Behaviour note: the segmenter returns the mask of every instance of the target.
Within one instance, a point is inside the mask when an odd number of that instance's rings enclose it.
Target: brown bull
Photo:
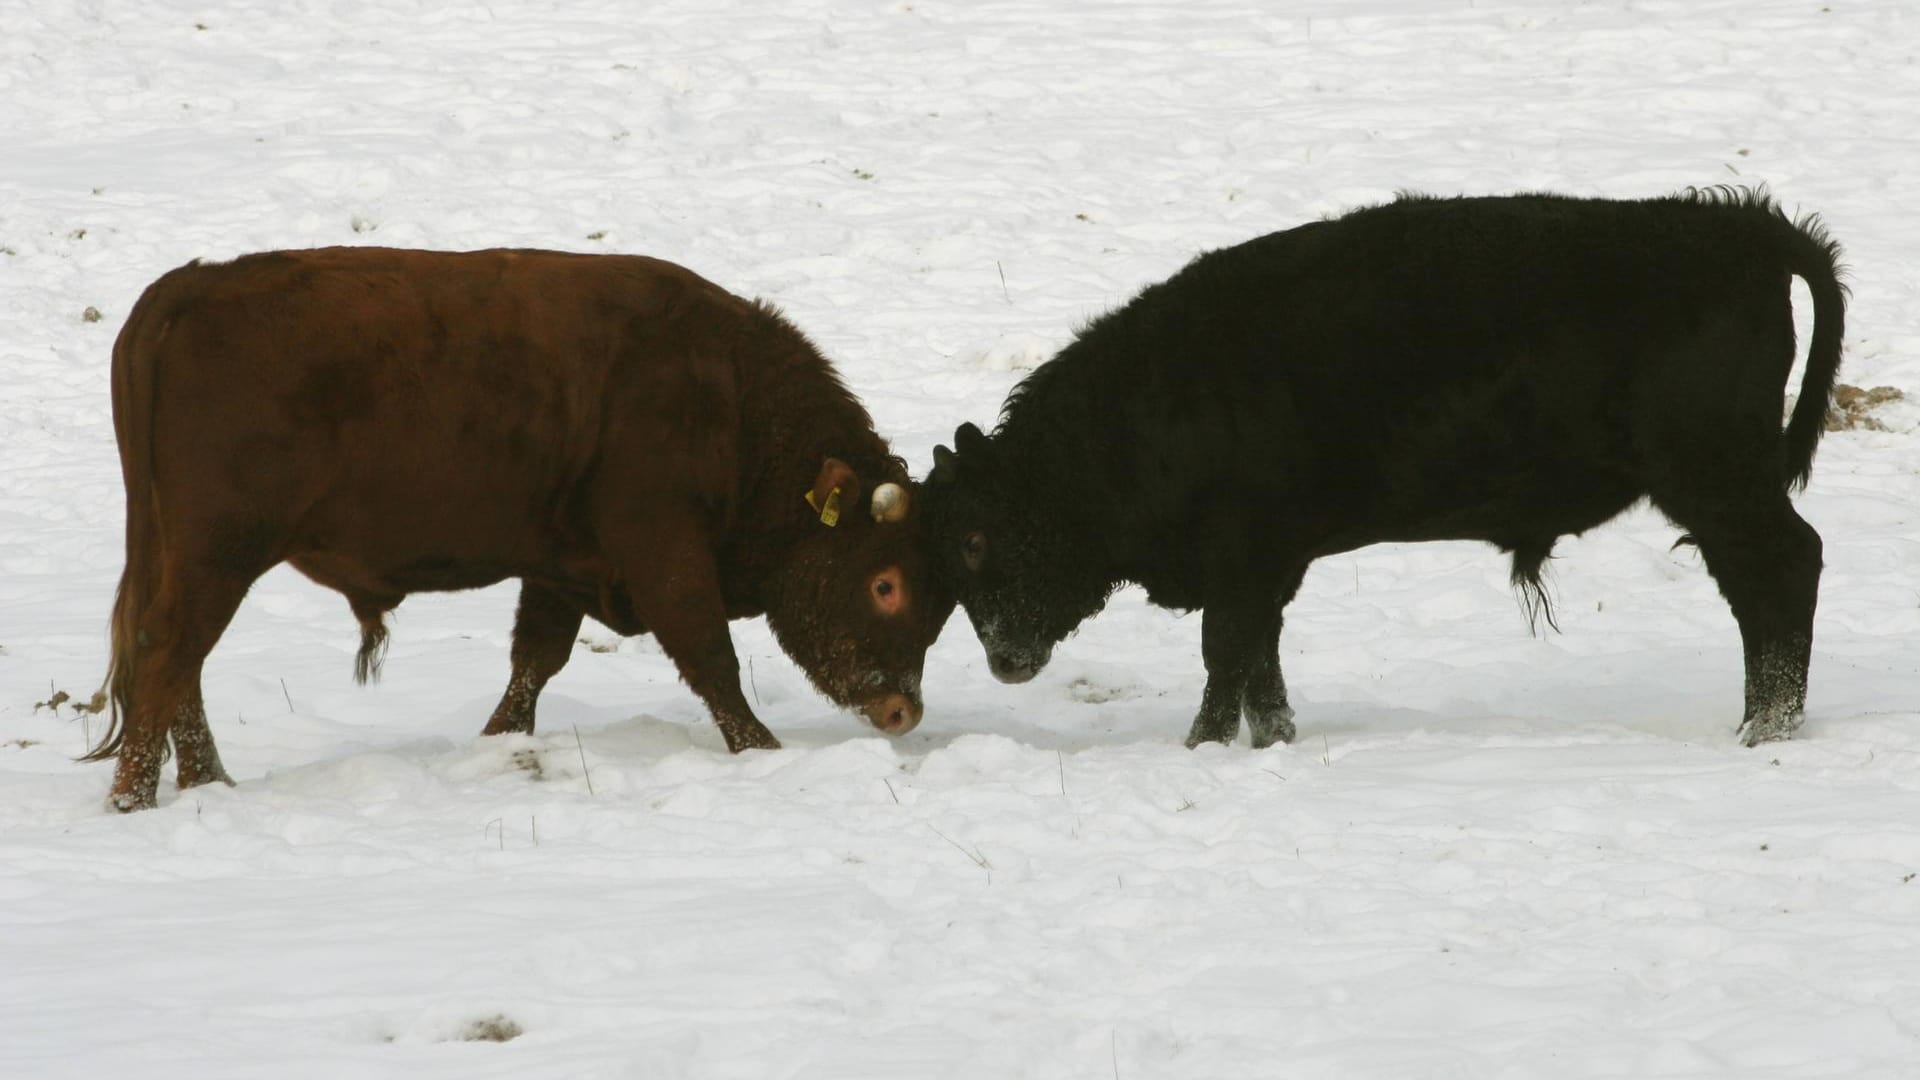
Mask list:
[[[566,662],[584,614],[623,634],[653,633],[735,750],[779,746],[743,698],[727,620],[765,613],[778,640],[824,694],[896,735],[918,723],[922,662],[953,604],[927,572],[913,486],[865,411],[814,347],[772,308],[738,298],[684,269],[655,259],[506,250],[459,253],[343,248],[269,253],[176,269],[150,286],[133,309],[113,351],[112,405],[127,494],[127,562],[114,607],[109,685],[115,722],[88,759],[119,758],[109,801],[121,811],[152,807],[170,733],[182,788],[227,779],[209,731],[199,683],[202,664],[256,578],[282,561],[345,595],[363,630],[356,675],[375,675],[386,636],[384,616],[409,594],[521,580],[508,686],[484,733],[531,732],[539,690]]]

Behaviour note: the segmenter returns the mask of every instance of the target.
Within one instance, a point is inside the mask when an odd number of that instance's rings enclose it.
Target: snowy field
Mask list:
[[[918,473],[960,420],[990,421],[1007,389],[1089,318],[1203,251],[1393,194],[1544,190],[1630,198],[1712,183],[1767,183],[1790,210],[1819,211],[1846,249],[1853,289],[1842,381],[1920,393],[1920,25],[1908,1],[1092,3],[1053,0],[725,3],[0,0],[0,1078],[1159,1078],[1920,1077],[1920,406],[1827,438],[1799,508],[1827,541],[1807,726],[1795,742],[1741,749],[1739,635],[1698,559],[1646,510],[1561,546],[1553,577],[1564,634],[1530,638],[1496,552],[1473,544],[1373,548],[1317,564],[1290,612],[1282,650],[1302,736],[1293,747],[1180,747],[1203,686],[1198,625],[1123,593],[1027,686],[997,685],[962,617],[930,654],[921,729],[889,742],[812,692],[759,621],[733,627],[761,714],[787,748],[733,758],[656,646],[594,629],[546,694],[535,737],[476,737],[505,680],[513,589],[413,598],[398,613],[385,682],[359,689],[349,677],[358,632],[343,600],[282,569],[260,582],[206,669],[208,712],[236,787],[175,792],[169,767],[157,810],[123,818],[102,809],[111,766],[74,764],[102,719],[39,703],[99,686],[124,513],[106,389],[110,342],[143,285],[184,260],[276,247],[366,243],[444,248],[516,245],[654,254],[779,305],[830,354]]]

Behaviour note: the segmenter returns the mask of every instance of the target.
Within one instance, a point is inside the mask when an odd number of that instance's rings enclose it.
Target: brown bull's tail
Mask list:
[[[1809,479],[1815,450],[1823,433],[1841,357],[1847,290],[1841,279],[1840,249],[1816,217],[1808,216],[1793,225],[1787,241],[1788,268],[1807,283],[1814,307],[1814,324],[1800,393],[1785,431],[1788,485],[1795,490],[1804,488]]]
[[[123,719],[130,710],[133,691],[132,656],[136,643],[138,611],[143,607],[145,599],[131,561],[123,573],[116,594],[110,625],[110,648],[107,672],[102,689],[109,704],[109,725],[100,740],[79,760],[86,761],[104,760],[117,756],[123,737]]]
[[[160,567],[161,541],[154,490],[151,435],[154,406],[152,363],[135,363],[130,342],[149,305],[150,295],[136,304],[114,345],[111,375],[112,410],[126,493],[126,562],[116,593],[109,629],[109,660],[103,688],[109,703],[109,724],[99,741],[79,760],[96,762],[117,756],[135,695],[134,658],[142,643],[140,622],[150,603]]]

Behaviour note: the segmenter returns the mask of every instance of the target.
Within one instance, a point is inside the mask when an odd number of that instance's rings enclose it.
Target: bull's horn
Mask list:
[[[899,522],[906,517],[909,506],[908,494],[902,486],[896,483],[886,482],[877,486],[872,494],[871,511],[874,519],[879,522]]]

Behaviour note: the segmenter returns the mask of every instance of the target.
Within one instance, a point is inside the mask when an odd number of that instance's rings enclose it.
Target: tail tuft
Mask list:
[[[362,638],[355,662],[354,675],[356,682],[362,685],[379,679],[389,640],[389,632],[382,613],[377,613],[370,618],[362,618],[361,623]]]
[[[1515,590],[1527,621],[1530,634],[1539,634],[1539,624],[1543,619],[1554,632],[1560,632],[1549,595],[1542,579],[1543,565],[1551,556],[1552,544],[1550,540],[1547,544],[1527,544],[1514,547],[1510,583]]]
[[[130,713],[133,691],[133,654],[137,644],[138,628],[134,625],[135,589],[132,579],[133,567],[130,561],[121,578],[111,615],[108,669],[101,691],[109,704],[108,725],[100,740],[78,760],[89,762],[107,760],[117,756],[124,737],[124,718]]]

